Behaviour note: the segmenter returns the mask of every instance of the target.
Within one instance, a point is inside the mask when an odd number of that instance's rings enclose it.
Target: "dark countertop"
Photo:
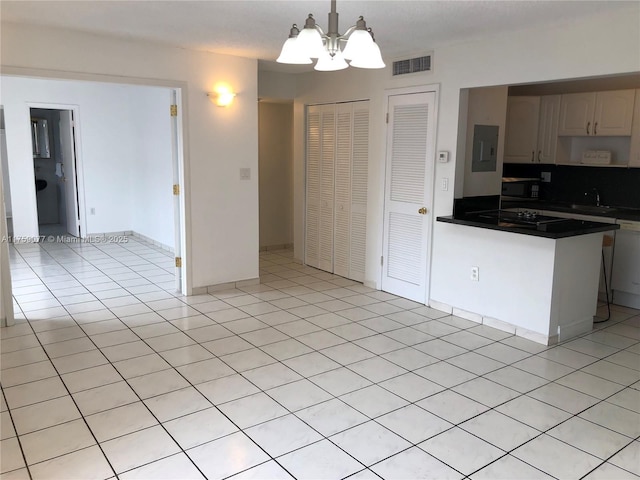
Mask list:
[[[553,217],[542,217],[540,222],[533,222],[521,225],[516,219],[502,217],[502,213],[498,211],[468,213],[457,217],[451,216],[437,217],[437,221],[441,222],[495,230],[554,239],[564,238],[619,229],[619,225],[615,224]]]
[[[599,207],[593,206],[572,204],[557,202],[540,200],[528,201],[507,201],[503,200],[501,205],[503,209],[508,208],[524,208],[536,210],[559,211],[557,212],[573,213],[577,215],[585,215],[635,221],[640,221],[640,209],[629,208],[625,207]]]

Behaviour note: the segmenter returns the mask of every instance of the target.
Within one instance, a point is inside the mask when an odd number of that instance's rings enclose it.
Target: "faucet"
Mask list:
[[[595,205],[599,207],[601,205],[600,202],[600,194],[597,188],[593,188],[590,190],[592,191],[595,197]],[[586,198],[589,194],[589,191],[584,193],[584,194]]]

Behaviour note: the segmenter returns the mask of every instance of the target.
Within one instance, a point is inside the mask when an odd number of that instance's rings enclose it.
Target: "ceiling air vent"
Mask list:
[[[420,72],[431,71],[431,55],[422,56],[410,59],[401,60],[393,62],[393,76]]]

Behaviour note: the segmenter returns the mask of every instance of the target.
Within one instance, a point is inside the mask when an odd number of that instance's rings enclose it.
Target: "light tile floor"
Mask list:
[[[174,296],[171,255],[131,237],[127,244],[46,243],[11,247],[11,257],[17,325],[1,329],[1,478],[120,479],[268,478],[505,479],[544,478],[630,479],[640,477],[640,311],[614,306],[612,319],[583,337],[549,348],[293,262],[289,250],[260,254],[261,285],[191,297]]]

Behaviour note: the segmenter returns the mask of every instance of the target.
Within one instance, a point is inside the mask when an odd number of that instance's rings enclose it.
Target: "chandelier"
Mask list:
[[[294,23],[290,31],[289,37],[285,42],[277,62],[289,64],[311,64],[313,59],[318,59],[314,69],[320,71],[333,71],[345,69],[349,66],[370,69],[377,69],[385,67],[380,50],[375,41],[371,28],[367,28],[365,21],[361,15],[355,25],[350,27],[343,36],[338,31],[338,14],[336,10],[336,0],[331,0],[331,11],[328,16],[328,30],[326,34],[317,24],[310,13],[301,32]]]

